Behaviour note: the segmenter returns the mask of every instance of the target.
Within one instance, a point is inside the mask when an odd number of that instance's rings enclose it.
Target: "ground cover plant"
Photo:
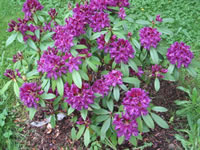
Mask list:
[[[64,16],[57,17],[57,11],[52,9],[47,12],[43,10],[43,6],[37,1],[26,1],[23,6],[25,17],[9,23],[9,32],[14,33],[7,39],[6,46],[10,45],[15,39],[26,45],[22,51],[16,53],[13,58],[14,65],[7,70],[4,75],[11,79],[0,92],[3,93],[7,90],[9,86],[13,86],[15,94],[28,109],[32,120],[37,109],[52,106],[50,112],[45,115],[50,121],[52,128],[56,125],[57,114],[62,111],[72,116],[74,126],[71,131],[72,139],[77,140],[83,135],[84,143],[86,147],[95,148],[99,146],[97,143],[104,144],[114,149],[125,140],[130,141],[133,145],[137,146],[137,140],[141,138],[142,133],[154,128],[154,122],[164,128],[168,128],[167,123],[154,112],[167,112],[166,108],[153,105],[148,92],[141,88],[143,84],[150,85],[153,80],[155,91],[159,91],[162,80],[177,81],[179,78],[179,68],[185,68],[193,76],[197,76],[192,66],[195,66],[195,61],[192,62],[193,56],[189,46],[182,42],[176,42],[166,48],[166,43],[162,37],[172,32],[168,29],[163,28],[171,19],[167,18],[163,18],[159,15],[150,17],[146,20],[139,19],[135,21],[128,2],[120,3],[101,3],[94,1],[86,3],[81,1],[79,6],[74,4],[68,5],[68,9],[64,10]],[[131,27],[134,23],[136,28]],[[121,130],[122,127],[127,130]]]

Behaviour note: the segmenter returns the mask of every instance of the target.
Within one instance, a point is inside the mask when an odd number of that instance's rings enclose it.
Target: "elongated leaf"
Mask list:
[[[138,124],[138,129],[141,133],[143,130],[143,124],[141,118],[142,117],[138,117],[136,120]]]
[[[145,25],[149,25],[152,24],[148,21],[144,20],[136,20],[137,25],[138,24]]]
[[[106,120],[111,116],[107,115],[99,115],[101,116],[96,117],[96,122],[101,122]]]
[[[17,40],[21,43],[23,43],[23,35],[20,33],[18,33]]]
[[[108,32],[106,31],[100,31],[102,32],[98,32],[92,35],[91,40],[95,40],[96,39],[102,35],[104,35],[104,34]]]
[[[33,49],[37,51],[38,49],[36,45],[32,40],[28,39],[27,44]]]
[[[61,96],[63,96],[64,92],[64,85],[63,81],[61,77],[59,77],[56,81],[57,88],[58,92],[60,95]]]
[[[50,123],[53,129],[54,127],[55,129],[56,123],[56,119],[55,115],[56,114],[52,115],[51,114]]]
[[[47,93],[49,94],[45,93],[41,95],[41,98],[44,99],[53,99],[57,96],[51,93]]]
[[[155,78],[154,82],[154,86],[156,91],[159,91],[160,87],[160,82],[158,78]]]
[[[163,23],[167,22],[172,23],[174,22],[174,19],[172,18],[163,18]]]
[[[78,71],[74,70],[73,69],[72,78],[77,87],[81,89],[82,87],[82,82],[81,77]]]
[[[32,120],[37,110],[34,108],[27,108],[27,109],[29,112],[29,119]]]
[[[87,110],[83,109],[81,111],[81,118],[82,116],[83,120],[87,120],[86,119],[88,112]]]
[[[188,73],[193,77],[196,77],[197,75],[197,73],[193,67],[189,66],[187,69]]]
[[[90,68],[96,72],[98,71],[98,70],[97,66],[92,63],[91,61],[87,60],[87,64],[88,64]]]
[[[85,45],[76,45],[71,48],[75,49],[87,49],[87,46]]]
[[[98,109],[93,111],[95,112],[93,113],[103,115],[105,114],[109,114],[109,111],[108,111],[104,109]]]
[[[124,142],[125,138],[126,137],[122,136],[118,138],[118,144],[120,145]]]
[[[106,101],[107,106],[111,112],[113,112],[114,104],[113,100],[111,99]]]
[[[39,39],[40,39],[40,30],[38,28],[35,32],[36,37]]]
[[[85,129],[85,125],[81,125],[77,134],[76,139],[77,140],[82,136]]]
[[[111,35],[111,32],[110,31],[106,34],[105,39],[106,43],[108,43],[110,39]]]
[[[159,106],[155,106],[151,109],[154,111],[159,112],[167,112],[169,110],[164,107]]]
[[[168,73],[171,74],[173,73],[175,66],[176,65],[170,64],[168,68]]]
[[[51,38],[54,33],[55,35],[55,32],[50,32],[48,33],[43,36],[42,35],[41,41],[43,41],[47,40]]]
[[[87,128],[84,134],[84,145],[87,147],[89,145],[90,141],[90,133],[89,128]]]
[[[144,121],[149,128],[154,129],[155,126],[153,121],[150,115],[148,114],[144,116],[142,116],[142,117]]]
[[[67,114],[69,115],[74,112],[75,108],[74,110],[71,106],[68,110],[68,113]]]
[[[12,80],[11,80],[7,82],[2,89],[1,88],[0,94],[3,94],[8,88],[12,82]]]
[[[153,62],[155,64],[159,64],[159,59],[158,54],[155,48],[151,48],[150,50],[150,54]]]
[[[141,47],[139,43],[136,39],[132,38],[132,41],[136,48],[140,50]]]
[[[134,87],[139,87],[140,85],[140,80],[136,78],[132,77],[125,77],[127,78],[123,78],[123,82],[131,84],[134,84],[136,86]]]
[[[168,129],[169,127],[165,120],[164,121],[161,117],[154,113],[151,113],[151,115],[154,120],[159,126],[163,128]]]
[[[134,71],[138,72],[138,68],[136,64],[133,60],[129,59],[128,65],[129,63],[129,65]]]
[[[121,89],[125,90],[123,91],[128,91],[128,87],[127,89],[126,85],[122,84],[120,85],[119,85]]]
[[[71,129],[71,136],[72,140],[75,140],[76,138],[76,131],[74,127]]]
[[[115,86],[113,90],[113,94],[116,101],[118,101],[120,97],[120,91],[118,86]]]
[[[6,42],[6,46],[11,45],[9,44],[13,43],[16,38],[18,33],[16,33],[18,32],[14,33],[8,38]]]
[[[127,65],[122,62],[121,65],[121,70],[124,76],[127,77],[129,76],[129,69],[128,65]]]
[[[83,79],[87,81],[89,81],[89,77],[88,77],[87,73],[83,72],[85,71],[79,70],[79,72],[82,78]]]
[[[101,140],[104,140],[106,136],[106,133],[110,126],[111,122],[111,118],[108,118],[106,121],[105,120],[101,129]]]
[[[135,146],[137,146],[137,142],[136,137],[132,136],[131,136],[130,141],[129,139],[130,143],[131,143]]]
[[[170,35],[174,34],[173,33],[170,29],[166,28],[158,28],[158,31],[165,34]]]
[[[19,87],[17,83],[18,82],[14,82],[14,91],[17,97],[19,97]]]

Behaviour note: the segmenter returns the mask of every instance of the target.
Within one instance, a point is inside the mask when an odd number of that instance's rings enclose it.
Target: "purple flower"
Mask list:
[[[55,8],[51,8],[49,12],[48,13],[52,20],[54,20],[58,14],[59,13],[57,13]]]
[[[90,20],[90,24],[89,24],[92,29],[93,27],[93,31],[96,32],[100,32],[101,30],[102,29],[106,27],[109,27],[110,25],[110,21],[108,17],[108,14],[103,12],[95,12],[93,16],[91,16]]]
[[[132,36],[133,35],[132,32],[128,32],[128,35],[127,36],[129,40]]]
[[[110,90],[106,80],[102,79],[98,79],[100,80],[97,80],[93,83],[92,88],[92,89],[94,92],[95,93],[101,94],[102,96],[103,97],[108,95],[109,91]],[[99,88],[102,87],[104,88]]]
[[[140,40],[141,44],[145,49],[150,50],[150,47],[152,47],[156,48],[161,39],[160,35],[162,34],[156,30],[158,29],[149,27],[145,27],[141,29],[140,32]]]
[[[71,72],[72,74],[73,70],[77,70],[78,72],[79,68],[79,66],[81,63],[82,65],[81,58],[79,55],[78,57],[74,57],[70,54],[66,54],[64,57],[65,60],[69,60],[68,61],[66,64],[67,68],[69,71],[70,72]]]
[[[87,129],[88,126],[89,128],[90,123],[91,125],[91,121],[88,116],[86,119],[87,120],[83,120],[81,116],[77,122],[77,124],[81,125],[85,125]]]
[[[36,62],[38,63],[38,72],[47,73],[47,77],[49,78],[53,78],[54,77],[56,81],[58,77],[59,76],[63,76],[61,75],[67,73],[67,68],[66,63],[64,57],[60,56],[58,56],[58,50],[54,49],[56,48],[50,48],[50,46],[46,52],[45,50],[42,56],[41,55],[40,61]]]
[[[131,117],[127,114],[122,114],[121,118],[119,114],[115,114],[113,122],[114,126],[115,124],[115,129],[117,132],[117,136],[119,137],[124,136],[126,140],[129,140],[131,136],[137,136],[139,131],[138,130],[138,125],[136,121],[133,117]]]
[[[186,69],[188,66],[191,62],[194,57],[194,56],[190,49],[190,46],[187,45],[183,42],[177,43],[179,42],[175,42],[175,43],[171,45],[171,46],[168,50],[167,54],[167,58],[171,64],[177,64],[177,68],[181,68],[182,64]]]
[[[142,67],[138,67],[138,72],[134,71],[131,67],[130,70],[130,74],[133,76],[141,77],[142,75],[143,73],[144,75],[144,70],[143,72]]]
[[[69,32],[66,28],[66,26],[57,26],[55,30],[55,34],[53,38],[54,38],[55,42],[55,46],[60,50],[63,52],[69,52],[70,48],[74,45],[73,41],[74,37],[73,35],[69,34]]]
[[[159,16],[161,15],[157,15],[156,18],[157,23],[158,22],[162,22],[164,20]]]
[[[123,74],[119,71],[117,70],[113,70],[106,75],[104,75],[105,81],[108,86],[111,86],[116,87],[114,86],[119,85],[123,84],[122,79]]]
[[[24,83],[20,88],[20,98],[23,103],[24,101],[24,105],[26,105],[28,107],[33,107],[37,108],[38,104],[36,103],[41,99],[38,97],[44,93],[42,89],[41,91],[41,86],[38,86],[37,83],[33,82],[35,83]]]
[[[119,64],[122,62],[126,64],[128,62],[129,58],[134,58],[134,53],[135,51],[132,46],[128,40],[120,39],[118,39],[118,41],[113,42],[108,46],[110,46],[109,51],[109,52],[111,56],[111,58],[114,58],[116,63]]]
[[[98,10],[102,11],[107,9],[108,2],[107,4],[107,1],[109,0],[91,0],[90,3],[90,8],[93,10]]]
[[[152,75],[153,77],[164,78],[164,77],[161,73],[165,74],[166,73],[169,71],[167,69],[163,69],[162,66],[155,64],[157,65],[153,65],[152,68]]]
[[[150,99],[145,91],[139,88],[133,88],[127,92],[126,93],[126,94],[123,100],[123,104],[126,112],[127,113],[131,116],[134,115],[136,117],[138,117],[142,115],[147,115],[148,113],[147,107],[149,107],[149,104],[151,100]]]
[[[24,3],[22,11],[25,13],[25,18],[27,19],[31,19],[33,14],[37,11],[40,10],[42,10],[44,7],[40,4],[41,3],[37,1],[39,0],[28,0]]]
[[[94,103],[94,97],[95,99],[94,93],[89,85],[90,84],[84,83],[82,84],[82,88],[80,89],[74,84],[73,83],[70,87],[68,83],[66,83],[64,87],[64,97],[67,99],[65,100],[70,106],[71,104],[71,107],[80,111],[80,110],[84,109],[88,109],[89,105]]]
[[[11,69],[7,69],[4,74],[4,76],[5,76],[11,79],[11,80],[15,80],[18,75],[19,78],[23,78],[21,76],[21,74],[17,68],[15,71]]]
[[[120,8],[120,11],[118,13],[118,17],[122,19],[123,20],[124,20],[126,16],[125,9],[124,8]]]
[[[12,20],[11,19],[11,23],[8,23],[9,28],[8,31],[9,32],[11,32],[15,30],[16,31],[18,31],[18,27],[19,29],[18,24],[16,21]]]
[[[23,59],[23,55],[22,52],[18,51],[20,52],[17,52],[17,54],[13,55],[13,62],[16,63],[17,61],[21,61]]]

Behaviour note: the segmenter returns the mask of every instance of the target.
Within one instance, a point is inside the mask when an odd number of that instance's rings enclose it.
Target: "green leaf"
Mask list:
[[[71,136],[72,140],[75,140],[76,138],[76,131],[74,127],[71,129]]]
[[[141,117],[138,117],[136,120],[138,124],[138,130],[141,132],[143,132],[143,123],[141,119]]]
[[[89,48],[85,45],[76,45],[71,48],[73,49],[85,49]]]
[[[50,123],[53,129],[54,127],[55,129],[56,123],[56,119],[55,115],[56,114],[52,115],[51,114]]]
[[[34,108],[27,108],[27,109],[29,112],[29,119],[32,120],[37,110]]]
[[[55,35],[55,32],[50,32],[48,33],[43,36],[42,35],[41,41],[43,41],[47,40],[51,38],[54,33]]]
[[[132,135],[129,141],[131,143],[135,146],[137,146],[137,141],[135,137],[133,136]]]
[[[163,23],[169,22],[167,23],[173,23],[174,21],[174,19],[172,18],[163,18]]]
[[[43,23],[45,21],[44,17],[40,16],[38,16],[39,21]]]
[[[33,49],[37,51],[38,49],[36,45],[32,40],[28,39],[27,42],[28,45]]]
[[[134,87],[139,87],[140,85],[140,80],[136,78],[132,77],[125,77],[127,78],[123,78],[123,82],[131,84],[134,84],[136,86]]]
[[[85,125],[81,125],[79,128],[79,130],[77,134],[76,139],[77,140],[82,136],[85,129]]]
[[[110,56],[110,54],[108,54],[104,56],[104,60],[105,64],[109,64],[111,59]]]
[[[101,116],[97,116],[95,120],[96,120],[97,123],[107,120],[110,116],[108,115],[99,115]]]
[[[150,54],[153,62],[155,64],[159,64],[159,59],[158,54],[155,48],[151,48],[150,50]]]
[[[169,127],[166,121],[164,120],[159,116],[154,113],[151,113],[151,115],[154,120],[159,126],[163,128],[168,129]]]
[[[167,73],[164,74],[164,76],[163,80],[173,81],[177,81],[176,80],[172,75],[167,72]]]
[[[63,81],[61,77],[59,77],[56,81],[57,88],[58,92],[60,95],[61,96],[63,96],[64,92],[64,85]]]
[[[23,40],[23,35],[20,33],[18,33],[17,40],[21,43],[25,42]]]
[[[106,43],[108,43],[110,39],[111,35],[111,32],[110,31],[106,34],[105,39]]]
[[[120,136],[122,137],[118,138],[118,144],[121,145],[124,141],[125,137],[124,136]]]
[[[14,82],[14,91],[16,96],[19,97],[19,87],[17,83],[18,82]]]
[[[103,115],[109,114],[109,111],[108,111],[104,109],[99,109],[92,111],[96,114]]]
[[[86,60],[86,61],[90,68],[96,72],[98,71],[98,70],[97,66],[93,64],[93,63],[89,61],[89,59]]]
[[[119,85],[121,89],[125,90],[123,91],[128,91],[128,87],[127,89],[126,85],[122,84],[120,85]]]
[[[48,99],[46,100],[50,99],[53,99],[57,96],[51,93],[45,93],[41,95],[42,100],[43,99]]]
[[[153,121],[150,115],[148,114],[144,116],[142,116],[142,117],[144,121],[149,128],[154,129],[155,126]]]
[[[137,47],[136,48],[140,50],[141,47],[139,43],[136,39],[132,38],[132,40],[133,44]]]
[[[39,103],[42,107],[46,107],[46,105],[44,101],[45,100],[40,99],[39,102]]]
[[[159,32],[169,35],[172,35],[173,33],[170,29],[166,28],[157,28]]]
[[[138,68],[136,64],[133,60],[129,59],[128,65],[129,63],[129,65],[134,71],[138,72]]]
[[[124,76],[127,77],[129,76],[129,69],[128,65],[127,65],[122,62],[121,65],[121,70]]]
[[[0,93],[3,94],[8,88],[12,82],[12,80],[11,80],[7,82],[1,90]]]
[[[154,82],[154,86],[156,91],[159,91],[160,87],[160,82],[158,78],[155,78]]]
[[[95,103],[89,105],[93,108],[96,109],[100,109],[100,108],[99,104],[95,102]]]
[[[159,106],[155,106],[151,109],[154,111],[159,112],[167,112],[168,111],[167,108]]]
[[[35,30],[35,34],[38,39],[40,39],[40,29],[36,29],[38,30]]]
[[[168,73],[171,74],[173,73],[175,66],[176,65],[170,64],[168,68]]]
[[[90,133],[89,128],[87,128],[84,134],[84,145],[87,147],[89,145],[90,141]]]
[[[106,121],[105,120],[101,129],[101,140],[104,140],[106,136],[106,133],[110,126],[111,122],[111,118],[108,118]]]
[[[82,87],[82,82],[81,77],[78,71],[74,70],[73,70],[72,74],[72,78],[77,87],[81,89]]]
[[[111,99],[106,101],[107,106],[112,113],[114,106],[113,100]]]
[[[152,24],[148,21],[144,20],[136,20],[137,25],[138,24],[145,25],[149,25]]]
[[[81,117],[84,119],[82,120],[86,120],[86,119],[88,112],[86,109],[83,109],[79,112],[81,112]]]
[[[113,90],[113,94],[116,101],[119,101],[120,95],[120,91],[118,86],[115,86]]]
[[[6,46],[11,45],[9,44],[13,43],[16,38],[18,33],[16,32],[14,33],[8,38],[6,42]]]
[[[94,33],[91,38],[91,40],[95,40],[96,39],[102,35],[104,35],[104,34],[108,32],[106,31],[102,31],[100,32]]]
[[[68,110],[68,115],[69,115],[75,111],[75,108],[74,110],[71,106]]]
[[[113,32],[113,34],[117,36],[119,38],[126,39],[126,36],[121,32],[115,32],[117,31]]]
[[[192,77],[196,77],[197,75],[197,73],[193,67],[190,66],[187,68],[186,69],[188,72]]]
[[[89,81],[89,77],[88,77],[87,73],[83,72],[85,71],[79,70],[79,72],[82,78],[83,79],[87,81]]]
[[[154,111],[159,112],[167,112],[169,110],[164,107],[159,106],[155,106],[151,109]]]

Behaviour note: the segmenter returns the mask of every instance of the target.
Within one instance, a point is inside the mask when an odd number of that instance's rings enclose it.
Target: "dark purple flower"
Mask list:
[[[87,129],[88,126],[89,128],[90,123],[91,125],[91,121],[88,116],[86,119],[87,120],[83,120],[81,116],[77,122],[77,124],[81,125],[85,125]]]
[[[145,49],[150,50],[151,46],[152,47],[156,48],[161,39],[160,35],[162,34],[156,30],[158,29],[149,27],[145,27],[141,29],[140,30],[140,40],[141,44]]]
[[[74,57],[70,54],[66,54],[64,57],[65,60],[69,60],[68,61],[66,64],[67,68],[69,71],[70,72],[71,72],[72,74],[73,70],[77,70],[78,72],[79,68],[79,65],[82,64],[81,57],[80,56]]]
[[[84,83],[82,84],[82,88],[80,89],[74,84],[73,83],[70,87],[68,83],[66,83],[64,87],[64,97],[67,99],[65,100],[70,106],[71,104],[71,107],[80,111],[80,110],[84,109],[88,109],[89,105],[94,103],[94,97],[95,99],[94,93],[89,85],[90,84]]]
[[[17,54],[13,55],[13,62],[16,63],[17,61],[21,61],[23,59],[23,55],[22,52],[18,51],[20,52],[17,52]]]
[[[159,16],[161,15],[157,15],[156,18],[157,23],[158,22],[162,22],[164,20]]]
[[[41,86],[38,86],[37,83],[33,82],[35,83],[24,83],[20,88],[20,98],[23,103],[24,101],[24,105],[26,105],[28,107],[33,107],[37,108],[38,104],[37,104],[40,99],[39,97],[44,93],[42,89],[41,91]]]
[[[102,79],[98,79],[100,80],[97,80],[93,83],[92,88],[92,89],[94,92],[95,93],[101,94],[102,96],[103,97],[108,95],[109,91],[110,90],[108,85],[106,81],[107,80]],[[99,88],[102,87],[104,88]]]
[[[132,32],[128,32],[128,35],[127,36],[129,40],[132,36],[133,35]]]
[[[95,12],[93,16],[91,16],[90,21],[90,27],[93,28],[94,33],[95,32],[100,32],[101,30],[102,29],[106,27],[109,27],[110,25],[110,21],[108,17],[108,14],[103,12]]]
[[[143,72],[142,67],[138,67],[138,72],[134,71],[131,67],[130,70],[130,74],[133,76],[141,77],[142,75],[143,73],[144,75],[144,70]]]
[[[107,4],[107,1],[109,0],[91,0],[90,3],[90,8],[93,10],[98,10],[102,11],[107,9],[108,2]]]
[[[46,52],[45,50],[42,56],[41,57],[39,62],[38,60],[38,72],[47,73],[47,77],[49,78],[53,78],[54,77],[57,81],[58,76],[63,76],[61,75],[67,73],[67,68],[66,64],[67,64],[65,61],[64,57],[60,56],[58,56],[58,50],[54,49],[56,48],[50,48],[50,46]]]
[[[13,80],[17,77],[16,76],[14,70],[10,69],[7,69],[5,73],[4,72],[4,76],[5,76]]]
[[[149,106],[150,101],[151,101],[146,92],[143,90],[139,88],[132,88],[130,91],[126,92],[126,94],[123,100],[123,104],[126,112],[127,113],[131,116],[134,115],[132,116],[138,117],[142,115],[146,115],[148,114],[148,110],[147,109]]]
[[[58,14],[59,13],[57,13],[55,8],[51,8],[49,12],[48,13],[52,20],[54,20]]]
[[[164,77],[161,73],[165,74],[166,72],[167,74],[168,70],[161,67],[163,66],[159,65],[156,64],[152,66],[152,75],[153,77],[164,78]]]
[[[134,119],[136,118],[131,117],[127,114],[122,114],[121,118],[119,114],[115,114],[113,122],[114,126],[115,124],[115,129],[117,133],[118,138],[119,137],[124,136],[126,140],[129,140],[131,136],[137,136],[139,132],[138,129],[138,125],[136,120]]]
[[[22,11],[25,13],[25,18],[27,19],[31,19],[33,14],[34,14],[36,11],[41,10],[44,8],[40,3],[38,0],[28,0],[24,3]]]
[[[123,20],[124,20],[126,16],[125,9],[124,8],[120,8],[120,11],[118,13],[118,17],[122,19]]]
[[[11,32],[15,30],[16,31],[18,31],[18,27],[19,29],[18,24],[16,21],[12,20],[11,19],[11,23],[8,23],[9,28],[8,31],[9,32]]]
[[[113,70],[106,75],[104,75],[105,81],[108,86],[111,86],[116,87],[114,86],[119,85],[123,84],[122,79],[123,74],[119,71],[117,70]]]
[[[111,54],[111,58],[114,58],[116,63],[119,64],[122,62],[126,64],[128,62],[129,58],[134,58],[134,53],[135,51],[132,46],[128,40],[121,39],[117,39],[119,40],[111,43],[110,42],[109,48],[110,46],[109,50],[110,56]]]
[[[175,43],[171,45],[171,46],[168,50],[167,54],[167,58],[171,64],[177,64],[177,68],[181,68],[182,64],[186,69],[188,66],[191,62],[194,57],[194,56],[190,49],[190,46],[187,45],[183,42],[177,43],[179,42],[175,42]]]

